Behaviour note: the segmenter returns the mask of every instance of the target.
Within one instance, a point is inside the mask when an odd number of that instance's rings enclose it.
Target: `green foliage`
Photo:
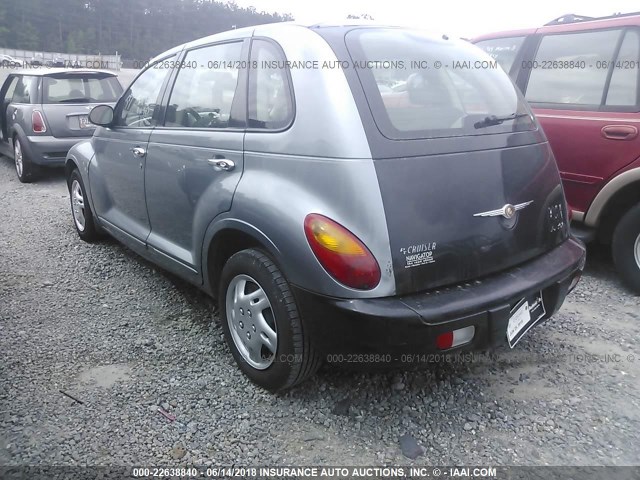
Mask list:
[[[117,51],[126,59],[146,60],[178,44],[233,28],[292,20],[292,16],[285,14],[259,12],[253,7],[245,9],[234,3],[221,3],[211,0],[55,0],[22,0],[0,3],[0,46],[28,50],[56,51],[68,53],[96,53],[111,54]]]

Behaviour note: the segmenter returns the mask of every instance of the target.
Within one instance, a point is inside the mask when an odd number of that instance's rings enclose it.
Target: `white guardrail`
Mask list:
[[[121,57],[117,52],[113,55],[105,55],[101,54],[93,55],[35,51],[5,48],[0,48],[0,55],[8,55],[17,60],[22,61],[24,66],[28,68],[32,64],[38,64],[50,66],[56,62],[63,62],[65,67],[78,66],[84,68],[88,68],[105,69],[119,71],[122,66]]]

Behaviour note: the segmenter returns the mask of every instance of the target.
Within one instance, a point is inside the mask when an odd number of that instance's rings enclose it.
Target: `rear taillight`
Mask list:
[[[42,133],[46,132],[46,127],[42,113],[35,109],[32,113],[32,129],[34,133]]]
[[[305,219],[304,226],[305,234],[311,248],[319,262],[328,272],[334,278],[341,283],[349,287],[362,290],[372,289],[379,283],[381,275],[379,266],[375,258],[365,245],[352,233],[342,226],[330,219],[318,214],[309,214]]]

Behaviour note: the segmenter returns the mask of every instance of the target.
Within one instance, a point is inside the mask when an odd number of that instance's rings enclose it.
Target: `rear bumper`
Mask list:
[[[90,137],[82,137],[60,138],[49,136],[27,136],[27,145],[23,146],[28,150],[29,157],[34,164],[46,166],[64,166],[67,153],[73,145]]]
[[[441,334],[469,326],[475,326],[475,334],[471,342],[445,352],[487,349],[506,343],[506,330],[511,308],[523,298],[541,291],[547,313],[542,320],[549,318],[560,308],[574,279],[579,276],[584,267],[586,256],[584,245],[578,240],[571,238],[547,254],[504,272],[464,284],[405,296],[370,299],[342,299],[326,297],[293,287],[303,320],[303,327],[309,334],[314,346],[324,354],[341,354],[347,356],[364,353],[391,354],[391,360],[398,360],[398,354],[441,352],[436,346],[436,337]]]

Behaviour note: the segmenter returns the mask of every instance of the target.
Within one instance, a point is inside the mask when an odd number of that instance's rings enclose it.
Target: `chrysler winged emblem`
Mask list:
[[[483,217],[502,216],[507,219],[512,219],[516,215],[517,211],[521,210],[532,204],[534,200],[522,203],[516,205],[508,204],[504,205],[502,208],[494,210],[477,213],[472,216],[476,217]]]

